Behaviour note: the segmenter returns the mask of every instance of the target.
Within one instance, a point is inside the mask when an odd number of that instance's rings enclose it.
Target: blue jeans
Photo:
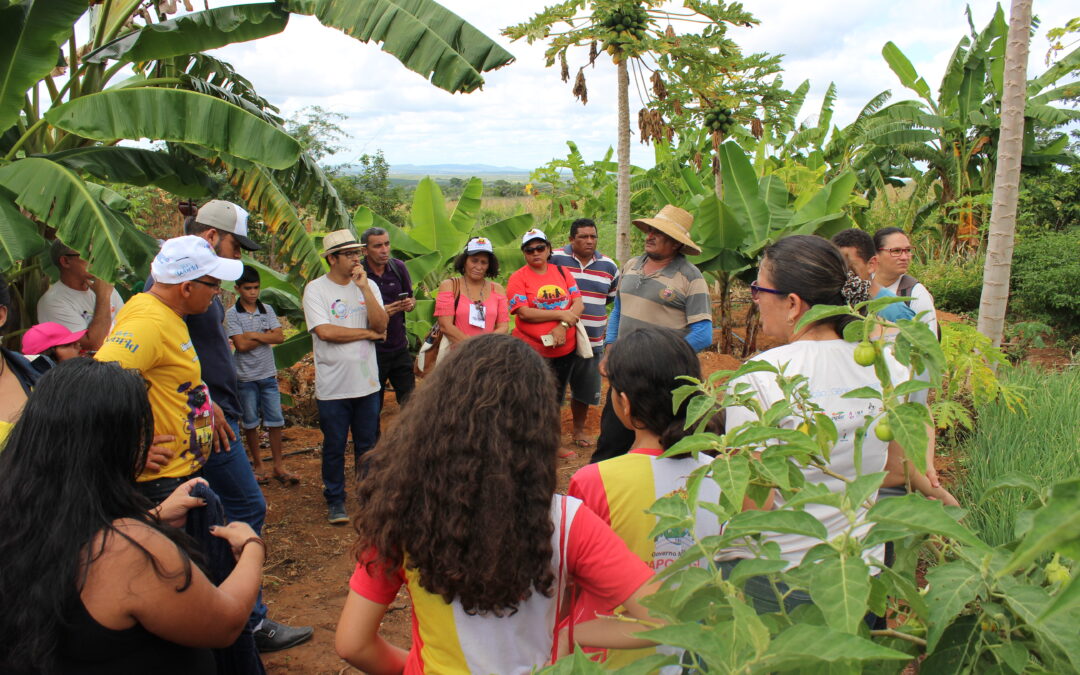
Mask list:
[[[257,428],[261,421],[264,428],[283,427],[284,423],[277,377],[271,376],[260,380],[252,381],[240,381],[238,391],[243,413],[242,428],[246,430]]]
[[[322,475],[324,486],[324,496],[328,505],[344,504],[346,498],[345,483],[345,448],[350,429],[352,433],[356,466],[359,472],[361,455],[375,445],[378,430],[381,392],[377,391],[366,396],[346,399],[316,400],[320,418],[319,424],[324,437],[322,452]]]
[[[230,522],[235,520],[247,523],[261,536],[266,514],[266,502],[245,452],[237,420],[227,419],[228,423],[235,436],[227,452],[212,452],[203,468],[203,474],[212,489],[220,498],[227,518]],[[248,625],[253,629],[266,617],[267,609],[262,600],[261,590]]]

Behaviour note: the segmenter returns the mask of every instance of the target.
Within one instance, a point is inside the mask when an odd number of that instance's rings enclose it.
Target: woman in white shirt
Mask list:
[[[842,339],[843,327],[854,318],[848,316],[832,317],[795,330],[800,320],[812,306],[852,304],[865,299],[865,286],[851,283],[844,257],[829,241],[816,236],[797,235],[784,238],[766,249],[756,281],[751,285],[752,297],[759,307],[764,335],[786,344],[764,352],[756,358],[777,366],[786,365],[786,376],[800,374],[807,377],[812,400],[835,422],[839,438],[830,456],[829,470],[850,480],[856,478],[854,442],[856,430],[862,426],[866,415],[881,416],[880,402],[859,398],[843,398],[844,394],[861,387],[881,388],[872,366],[859,366],[854,359],[855,344]],[[903,451],[896,443],[880,441],[872,431],[864,438],[862,450],[862,474],[884,471],[889,455],[901,456]],[[773,373],[756,372],[734,381],[748,383],[765,410],[783,396]],[[797,566],[810,548],[820,543],[819,539],[793,534],[777,534],[770,538],[780,546],[780,557]],[[838,508],[812,503],[805,509],[826,526],[830,539],[849,528],[848,520]],[[958,504],[946,490],[932,487],[925,476],[910,471],[913,488],[947,504]],[[823,483],[834,492],[844,493],[845,482],[810,466],[803,470],[808,483]],[[728,430],[756,418],[755,414],[744,406],[726,409]],[[889,368],[894,384],[909,379],[907,369],[887,355]],[[795,429],[802,420],[790,415],[779,422],[782,427]],[[787,598],[796,605],[811,601],[805,593],[794,593]],[[776,611],[775,597],[769,588],[765,596],[775,604],[762,611]],[[883,552],[874,550],[870,554],[880,559]],[[777,495],[777,506],[784,500]],[[755,596],[748,584],[747,591]]]

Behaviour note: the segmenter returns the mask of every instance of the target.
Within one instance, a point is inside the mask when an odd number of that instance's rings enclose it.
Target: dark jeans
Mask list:
[[[215,452],[211,454],[203,468],[203,473],[211,488],[220,498],[227,520],[246,522],[260,537],[265,522],[266,502],[244,449],[238,419],[226,419],[235,436],[227,452]],[[254,631],[267,616],[267,606],[262,602],[261,590],[248,624]]]
[[[376,352],[381,390],[379,391],[380,410],[382,405],[386,382],[389,381],[393,388],[399,406],[403,406],[407,401],[415,387],[415,376],[413,370],[413,358],[407,347],[393,352]]]
[[[344,504],[346,498],[345,481],[345,448],[350,429],[352,434],[356,467],[359,472],[361,455],[375,445],[380,407],[380,391],[366,396],[346,399],[317,400],[320,427],[324,437],[322,452],[322,475],[324,486],[324,496],[328,505]]]
[[[618,418],[614,411],[611,399],[610,389],[602,411],[600,423],[600,434],[596,443],[596,448],[589,463],[594,463],[626,454],[632,447],[636,434],[631,430],[626,428]]]
[[[565,392],[574,364],[579,358],[575,352],[570,353],[559,357],[545,359],[556,378],[556,387],[557,401],[561,405],[565,396]]]
[[[195,478],[203,476],[203,471],[199,470],[187,476],[175,478],[163,478],[140,482],[135,483],[136,491],[146,497],[155,507],[165,499],[181,484]]]

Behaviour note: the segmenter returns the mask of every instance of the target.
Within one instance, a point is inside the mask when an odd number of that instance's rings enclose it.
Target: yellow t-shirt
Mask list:
[[[0,449],[1,451],[15,423],[2,420],[0,420]]]
[[[190,338],[187,326],[181,317],[151,293],[140,293],[124,306],[117,315],[113,330],[95,356],[99,362],[117,362],[123,367],[139,370],[149,383],[148,395],[153,413],[155,435],[171,434],[176,440],[163,446],[176,450],[172,460],[159,472],[143,472],[136,480],[143,481],[169,477],[185,477],[197,471],[205,462],[211,449],[213,422],[212,405],[208,390],[201,377],[201,367]]]

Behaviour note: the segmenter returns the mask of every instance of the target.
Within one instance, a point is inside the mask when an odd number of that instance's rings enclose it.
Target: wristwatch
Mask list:
[[[567,329],[571,328],[570,327],[570,324],[563,320],[560,320],[559,322],[561,326],[562,326]]]

